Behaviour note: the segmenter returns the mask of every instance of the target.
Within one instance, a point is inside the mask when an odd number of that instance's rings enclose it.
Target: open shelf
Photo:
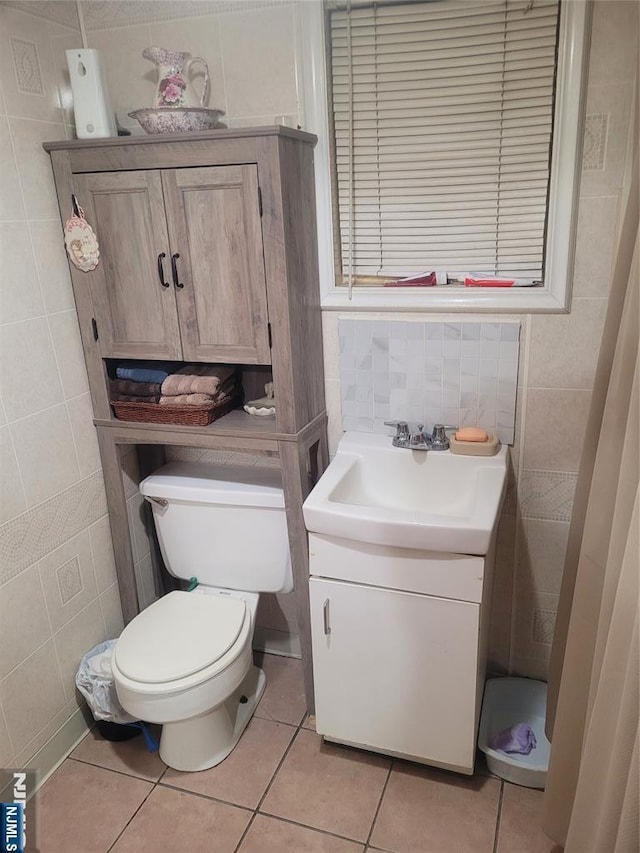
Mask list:
[[[277,432],[276,416],[261,417],[248,414],[240,409],[235,409],[208,425],[204,426],[198,426],[175,424],[160,424],[156,423],[120,420],[114,417],[109,420],[96,419],[94,423],[98,426],[103,426],[116,428],[120,431],[131,429],[137,432],[143,431],[180,434],[211,435],[218,434],[225,435],[244,436],[249,439],[285,439],[291,436]]]

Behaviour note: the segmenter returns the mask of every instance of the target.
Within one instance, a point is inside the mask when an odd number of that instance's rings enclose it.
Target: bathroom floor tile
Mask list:
[[[218,853],[233,853],[251,817],[251,812],[194,795],[157,786],[144,803],[112,849],[110,853],[172,853],[176,851],[214,851]]]
[[[500,789],[500,781],[484,776],[466,777],[403,762],[395,762],[371,838],[371,847],[402,853],[492,853],[496,827]]]
[[[287,851],[298,853],[361,853],[364,849],[363,845],[311,829],[258,814],[239,848],[237,853],[283,853]]]
[[[39,836],[41,853],[61,853],[66,850],[75,853],[106,853],[153,788],[151,783],[76,761],[66,760],[42,787],[39,800],[40,830]]]
[[[153,753],[148,751],[142,735],[128,741],[112,742],[106,740],[93,728],[74,750],[71,754],[70,758],[90,764],[117,771],[151,781],[156,782],[165,770],[166,766],[161,760],[157,752]],[[157,739],[160,735],[160,729],[154,732]]]
[[[293,727],[260,718],[253,717],[238,744],[229,756],[216,767],[198,773],[188,773],[167,769],[161,783],[250,808],[256,808],[296,731]]]
[[[390,760],[385,757],[324,743],[319,735],[301,728],[260,809],[264,813],[284,818],[358,841],[366,842],[390,767]]]
[[[255,654],[255,664],[265,671],[267,682],[264,694],[255,712],[257,716],[297,726],[301,721],[306,712],[306,701],[305,697],[302,662],[300,659],[269,655]]]
[[[543,791],[521,787],[505,782],[504,786],[497,848],[497,853],[557,853],[561,853],[561,849],[544,834],[541,823],[542,811]]]

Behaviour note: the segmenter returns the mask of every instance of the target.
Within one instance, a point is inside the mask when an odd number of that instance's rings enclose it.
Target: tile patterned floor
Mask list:
[[[183,773],[165,767],[158,756],[147,752],[142,737],[124,743],[109,743],[91,731],[40,790],[40,841],[42,853],[166,853],[177,850],[193,853],[480,853],[562,853],[540,830],[541,792],[512,786],[480,770],[471,778],[322,742],[306,715],[300,661],[261,655],[257,661],[266,670],[268,686],[253,718],[236,749],[220,766],[200,773]]]

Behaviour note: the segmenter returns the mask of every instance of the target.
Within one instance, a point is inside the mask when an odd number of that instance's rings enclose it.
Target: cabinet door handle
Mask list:
[[[323,614],[324,634],[328,636],[331,632],[330,621],[329,609],[330,601],[328,598],[324,601],[323,608]]]
[[[158,255],[157,264],[158,276],[161,284],[164,288],[168,288],[170,286],[169,282],[165,281],[163,266],[163,260],[166,256],[166,253],[163,252]]]
[[[171,260],[173,283],[176,288],[181,289],[184,287],[184,284],[179,282],[179,278],[177,268],[177,261],[180,257],[180,253],[176,253],[172,255]]]

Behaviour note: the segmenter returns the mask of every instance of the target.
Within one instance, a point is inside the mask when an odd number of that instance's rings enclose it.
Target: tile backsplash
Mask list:
[[[430,427],[436,422],[454,426],[477,425],[496,432],[503,443],[512,444],[514,439],[520,327],[519,322],[436,322],[380,321],[341,319],[338,326],[340,359],[340,374],[343,429],[364,432],[388,433],[384,420],[403,420],[422,423]]]

